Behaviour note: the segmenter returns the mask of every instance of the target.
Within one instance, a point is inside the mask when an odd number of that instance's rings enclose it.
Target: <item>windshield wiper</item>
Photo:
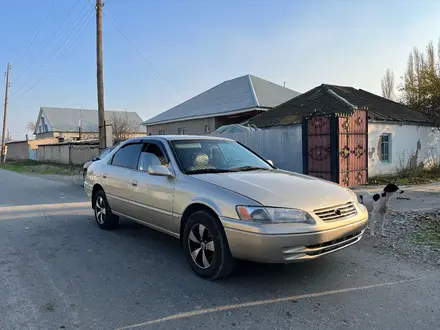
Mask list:
[[[207,169],[191,170],[190,170],[185,173],[190,174],[196,174],[213,173],[223,173],[232,172],[235,170],[224,169],[206,168]]]
[[[261,167],[255,166],[244,166],[240,167],[231,169],[231,171],[237,171],[237,172],[241,171],[245,171],[262,170],[269,171],[272,169],[268,168]]]

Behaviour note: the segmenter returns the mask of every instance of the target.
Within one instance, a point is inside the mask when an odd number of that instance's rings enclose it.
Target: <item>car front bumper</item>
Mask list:
[[[221,219],[233,258],[265,263],[286,263],[314,259],[319,257],[342,249],[355,244],[360,241],[368,223],[368,217],[337,227],[326,230],[302,233],[284,233],[280,234],[274,233],[265,233],[260,230],[256,231],[243,230],[243,226],[237,221],[232,219]]]

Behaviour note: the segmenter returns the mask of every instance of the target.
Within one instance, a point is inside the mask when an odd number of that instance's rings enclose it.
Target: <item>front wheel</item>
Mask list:
[[[183,233],[183,246],[186,257],[191,267],[196,274],[204,278],[217,279],[225,277],[231,273],[234,267],[234,260],[231,254],[225,233],[218,219],[208,212],[203,210],[194,213],[191,215],[185,225]]]
[[[102,229],[112,229],[117,226],[119,221],[119,217],[113,214],[109,205],[106,198],[105,192],[101,190],[96,193],[94,200],[94,203],[95,219],[98,225]]]

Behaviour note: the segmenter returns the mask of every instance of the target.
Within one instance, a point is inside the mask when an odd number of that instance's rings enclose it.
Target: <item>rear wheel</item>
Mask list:
[[[230,274],[234,267],[234,260],[230,252],[226,236],[224,232],[223,228],[217,218],[207,211],[202,210],[191,215],[185,225],[183,233],[183,244],[186,257],[191,267],[196,274],[204,278],[217,279],[224,277]]]
[[[95,219],[98,225],[102,229],[112,229],[117,226],[119,221],[119,217],[113,214],[109,205],[104,191],[101,190],[96,193],[94,200],[94,207]]]

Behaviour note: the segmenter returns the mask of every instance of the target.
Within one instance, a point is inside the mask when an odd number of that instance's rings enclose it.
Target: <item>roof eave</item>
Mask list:
[[[238,114],[253,111],[265,111],[269,109],[270,108],[260,107],[250,107],[252,108],[248,108],[226,112],[214,113],[216,114],[203,115],[188,117],[182,117],[182,118],[166,120],[158,121],[151,122],[148,120],[142,123],[140,125],[149,126],[177,122],[189,120],[201,119],[206,118],[210,118],[224,116]]]

